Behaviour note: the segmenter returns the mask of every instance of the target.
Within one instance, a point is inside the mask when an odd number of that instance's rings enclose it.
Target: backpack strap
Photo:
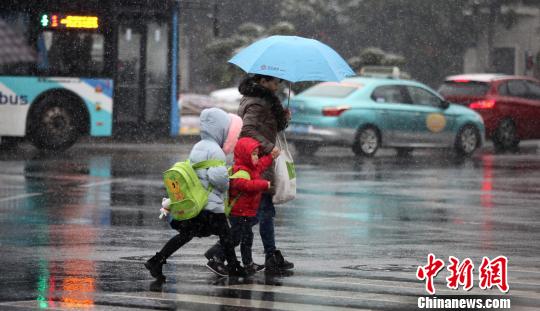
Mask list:
[[[197,170],[200,169],[205,169],[213,167],[223,166],[227,166],[226,165],[225,161],[220,160],[210,159],[211,160],[207,160],[196,163],[192,165],[193,169]]]
[[[249,172],[248,172],[244,170],[239,170],[229,177],[229,179],[244,179],[251,180],[251,176],[250,176]],[[230,213],[233,207],[243,193],[241,191],[232,201],[228,202],[227,206],[226,207],[226,215],[228,216]]]
[[[238,171],[233,174],[233,175],[228,178],[233,179],[244,179],[251,180],[250,173],[244,170],[238,170]]]
[[[212,159],[208,159],[210,160],[206,160],[198,162],[192,165],[193,170],[203,169],[207,169],[213,167],[226,166],[226,165],[225,161]],[[208,185],[208,189],[207,190],[209,195],[212,192],[213,188],[212,184],[209,181]]]

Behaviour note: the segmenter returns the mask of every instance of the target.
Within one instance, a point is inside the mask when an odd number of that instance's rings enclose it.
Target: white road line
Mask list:
[[[130,179],[126,178],[119,178],[117,179],[109,179],[100,181],[92,182],[80,185],[80,187],[91,187],[105,185],[115,183],[122,183],[130,181]]]
[[[83,187],[87,188],[91,187],[105,185],[111,184],[115,182],[119,182],[120,181],[110,180],[106,180],[104,181],[96,182],[84,184],[79,187]]]
[[[362,285],[375,286],[397,288],[408,288],[413,289],[417,285],[418,289],[424,289],[424,286],[422,282],[415,283],[403,281],[379,280],[370,279],[366,279],[347,277],[337,277],[335,278],[324,278],[316,279],[316,281],[327,283],[349,284],[352,285]],[[397,285],[401,283],[403,285]]]
[[[509,280],[510,289],[512,286],[512,284],[518,284],[538,286],[540,289],[540,283],[536,282],[537,283],[524,281],[518,280],[520,281],[510,282]]]
[[[412,304],[412,301],[405,301],[402,295],[396,298],[388,297],[394,295],[390,294],[364,293],[355,291],[347,291],[299,287],[281,286],[263,285],[255,284],[244,284],[240,285],[233,285],[221,287],[217,286],[218,288],[231,289],[236,289],[252,291],[270,292],[286,294],[301,295],[321,297],[366,301],[367,300],[371,301],[384,302],[408,304]]]
[[[164,182],[160,181],[150,180],[139,180],[126,178],[123,178],[119,179],[111,179],[107,180],[99,181],[83,184],[79,187],[85,187],[85,188],[104,185],[115,183],[124,183],[128,182],[132,185],[153,185],[162,186]]]
[[[42,308],[39,301],[35,300],[29,300],[31,301],[26,301],[4,302],[0,303],[0,306],[8,306],[12,308],[20,308],[26,310],[30,309],[34,310],[38,309],[55,310],[61,311],[62,310],[81,310],[104,311],[120,311],[124,310],[127,311],[148,310],[148,308],[142,308],[124,307],[104,305],[88,304],[79,303],[81,304],[70,303],[72,304],[55,301],[53,302],[46,302],[47,306]]]
[[[17,190],[22,189],[24,190],[28,188],[28,186],[26,185],[8,185],[10,186],[2,187],[1,190]]]
[[[512,270],[508,270],[509,275],[510,274],[514,272],[520,273],[533,274],[540,274],[540,271],[526,270],[516,270],[510,269]]]
[[[0,178],[4,180],[10,180],[23,181],[25,180],[25,176],[21,176],[20,174],[14,175],[16,174],[0,174]]]
[[[29,193],[25,194],[18,195],[2,198],[0,198],[0,202],[2,202],[14,200],[22,199],[26,198],[31,197],[42,195],[42,193]]]
[[[125,181],[129,181],[131,185],[148,185],[163,186],[163,182],[162,180],[148,179],[141,180],[139,179],[125,179]]]
[[[363,310],[369,310],[367,309],[350,308],[333,306],[325,306],[309,304],[296,303],[273,301],[250,299],[232,298],[212,296],[168,293],[157,293],[142,292],[138,293],[112,294],[106,296],[113,296],[131,299],[137,299],[162,300],[178,302],[198,303],[210,305],[222,305],[248,308],[271,309],[275,309],[293,311],[340,311]]]
[[[185,259],[171,260],[167,259],[167,263],[193,263],[198,264],[198,266],[205,267],[207,266],[201,265],[200,266],[201,260],[199,259]]]
[[[350,285],[354,285],[376,287],[382,287],[398,289],[406,288],[414,291],[418,289],[418,295],[426,295],[424,284],[421,282],[417,284],[403,281],[390,281],[384,280],[362,279],[347,277],[339,277],[335,278],[323,278],[315,280],[316,281],[324,283],[333,283]],[[452,290],[441,284],[436,284],[436,290],[438,294],[455,295],[457,294],[462,295],[479,295],[492,296],[505,295],[496,288],[493,288],[489,290],[483,290],[477,287],[474,287],[470,290],[466,292],[462,290]],[[539,285],[536,283],[514,282],[510,284],[510,294],[528,298],[537,298],[537,291],[517,290],[512,289],[512,284]]]

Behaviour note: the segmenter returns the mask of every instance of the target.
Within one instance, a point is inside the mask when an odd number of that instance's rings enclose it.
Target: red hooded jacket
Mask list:
[[[231,210],[231,216],[256,216],[260,202],[262,193],[268,189],[268,181],[261,178],[261,174],[272,164],[273,159],[270,154],[264,156],[260,158],[256,166],[253,165],[251,157],[252,151],[261,145],[258,141],[250,137],[244,137],[239,139],[234,150],[234,157],[233,174],[242,169],[250,174],[250,180],[238,178],[239,179],[231,179],[229,193],[229,199],[231,203],[237,196],[238,198]]]

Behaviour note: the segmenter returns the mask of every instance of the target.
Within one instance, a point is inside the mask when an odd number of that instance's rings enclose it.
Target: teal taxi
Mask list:
[[[386,78],[362,77],[348,78],[340,82],[322,82],[308,89],[289,100],[292,119],[286,132],[288,140],[293,142],[297,151],[301,154],[313,154],[322,145],[338,145],[351,147],[355,154],[368,157],[373,156],[380,147],[395,148],[399,154],[408,154],[415,148],[453,148],[458,155],[471,156],[484,143],[485,129],[481,116],[471,109],[445,101],[438,93],[425,85],[411,80]]]

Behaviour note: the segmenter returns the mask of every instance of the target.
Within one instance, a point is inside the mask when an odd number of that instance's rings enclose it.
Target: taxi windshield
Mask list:
[[[363,86],[359,84],[322,83],[309,88],[301,94],[305,96],[316,97],[343,98],[348,96],[355,91],[361,88]]]

